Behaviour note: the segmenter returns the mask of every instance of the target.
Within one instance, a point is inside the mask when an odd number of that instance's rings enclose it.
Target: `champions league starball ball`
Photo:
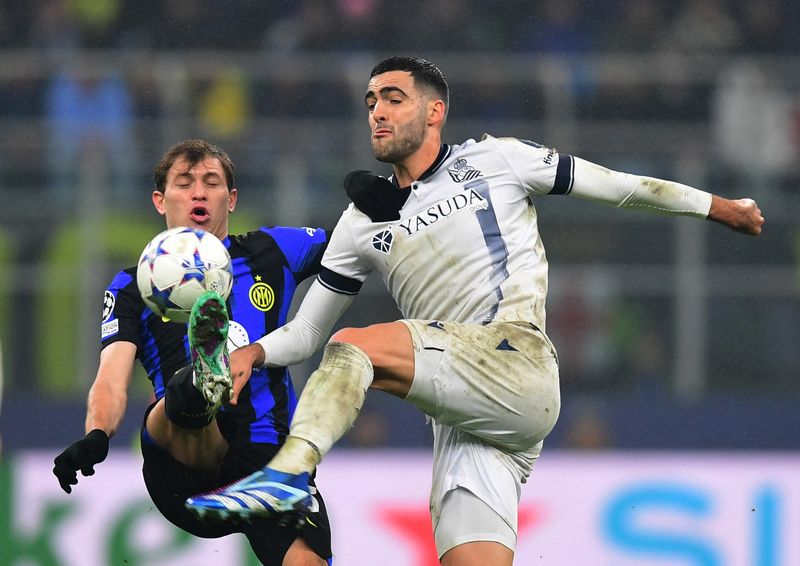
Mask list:
[[[203,230],[184,227],[176,227],[160,233],[146,246],[139,259],[137,270],[137,286],[146,305],[156,314],[175,322],[188,322],[191,309],[198,297],[208,290],[214,290],[227,300],[232,287],[233,278],[230,254],[222,242],[212,234]]]

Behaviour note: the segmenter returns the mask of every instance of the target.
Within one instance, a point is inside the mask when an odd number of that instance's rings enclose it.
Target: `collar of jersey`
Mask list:
[[[451,148],[449,144],[442,144],[439,153],[431,166],[419,177],[418,181],[422,181],[434,174],[436,171],[450,154]],[[394,175],[392,175],[390,179],[394,186],[399,189],[404,191],[411,188],[409,187],[400,187]]]

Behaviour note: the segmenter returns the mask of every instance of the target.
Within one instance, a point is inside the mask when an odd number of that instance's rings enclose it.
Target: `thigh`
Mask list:
[[[560,410],[560,399],[557,361],[552,346],[545,336],[532,326],[507,323],[484,325],[434,321],[403,320],[410,330],[414,346],[415,368],[414,380],[407,399],[419,407],[440,424],[456,427],[502,448],[513,451],[530,449],[540,442],[553,428]]]
[[[331,342],[345,342],[356,346],[364,352],[369,358],[374,370],[374,376],[370,388],[381,390],[402,398],[406,397],[411,386],[414,376],[414,355],[412,342],[409,330],[404,324],[398,321],[371,325],[363,328],[345,328],[335,333],[331,338]]]
[[[282,526],[268,518],[249,523],[201,521],[184,506],[186,498],[192,495],[216,489],[241,478],[265,466],[278,450],[276,445],[233,442],[223,462],[219,476],[213,477],[198,472],[178,462],[167,452],[156,445],[142,427],[143,475],[146,487],[155,505],[167,520],[190,534],[203,538],[216,538],[239,532],[246,534],[254,552],[263,565],[281,566],[285,554],[295,539],[299,537],[305,540],[309,547],[325,560],[331,557],[330,524],[325,504],[312,478],[309,483],[314,501],[308,517],[297,527]]]
[[[459,564],[467,560],[472,564],[490,564],[511,563],[516,543],[516,532],[489,506],[474,494],[465,488],[457,488],[447,494],[443,502],[441,517],[434,531],[434,537],[438,555],[444,565],[451,560],[453,564]]]
[[[217,479],[200,473],[177,461],[165,450],[156,445],[142,427],[141,444],[144,461],[142,470],[144,482],[150,496],[157,509],[168,521],[192,535],[204,538],[216,538],[237,532],[237,528],[231,524],[200,521],[186,509],[184,503],[187,497],[214,489],[220,485]]]

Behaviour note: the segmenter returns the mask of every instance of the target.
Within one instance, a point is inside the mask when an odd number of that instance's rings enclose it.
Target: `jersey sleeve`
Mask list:
[[[367,217],[358,211],[351,203],[344,212],[332,233],[328,247],[322,259],[322,267],[318,278],[321,284],[330,290],[341,294],[354,295],[358,293],[364,281],[371,271],[371,267],[361,259],[358,250],[352,224],[359,216]]]
[[[334,292],[326,288],[317,279],[309,288],[294,318],[282,327],[257,340],[262,346],[266,354],[265,367],[286,367],[308,359],[325,341],[330,334],[334,325],[354,299],[352,296]]]
[[[131,342],[141,349],[141,341],[139,327],[144,304],[139,295],[134,276],[128,271],[122,271],[117,274],[104,292],[102,321],[101,322],[101,349],[114,342],[123,341]]]
[[[327,246],[327,235],[324,229],[320,228],[296,227],[274,227],[260,229],[273,237],[284,254],[296,281],[299,282],[312,275],[319,273],[323,255]]]
[[[574,196],[616,206],[624,209],[639,210],[654,213],[672,215],[683,215],[706,219],[710,209],[712,198],[711,193],[686,185],[672,181],[615,171],[576,157],[572,159],[574,174],[573,186],[571,192]]]
[[[489,140],[493,143],[505,162],[506,166],[514,173],[524,190],[532,196],[550,194],[568,194],[572,188],[573,168],[572,157],[567,154],[559,154],[556,149],[547,147],[531,141],[508,137],[502,138],[494,138],[488,135],[484,135],[483,140]]]
[[[526,191],[532,195],[550,194],[574,196],[623,208],[673,215],[683,215],[704,218],[708,215],[712,197],[710,193],[677,182],[629,174],[611,170],[579,158],[530,142],[513,138],[497,138],[494,142],[499,151]]]

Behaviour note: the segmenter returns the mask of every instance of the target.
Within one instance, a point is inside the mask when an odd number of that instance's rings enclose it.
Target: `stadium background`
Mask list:
[[[102,287],[121,266],[133,264],[143,246],[162,226],[150,203],[152,165],[167,146],[191,136],[205,137],[229,150],[236,164],[240,199],[233,230],[276,224],[332,227],[347,202],[340,181],[353,168],[389,171],[370,157],[362,99],[369,69],[392,53],[421,55],[439,64],[450,81],[452,104],[444,141],[456,143],[485,132],[526,138],[616,169],[679,180],[728,197],[756,197],[768,221],[762,238],[739,237],[712,223],[628,213],[568,198],[539,198],[536,203],[552,272],[547,326],[561,356],[563,411],[546,451],[585,456],[582,466],[603,455],[746,455],[749,462],[800,449],[799,380],[800,359],[798,190],[800,139],[800,9],[790,0],[595,1],[359,0],[248,1],[244,0],[0,0],[0,329],[2,469],[8,474],[17,459],[52,455],[81,434],[86,395],[96,367]],[[386,449],[426,453],[430,433],[418,411],[387,396],[372,393],[357,424],[336,451],[386,455]],[[399,315],[378,281],[369,283],[340,325],[390,320]],[[132,442],[150,392],[142,373],[135,377],[125,426],[112,444],[112,454]],[[317,359],[292,369],[299,388]],[[14,512],[0,530],[13,531]]]

